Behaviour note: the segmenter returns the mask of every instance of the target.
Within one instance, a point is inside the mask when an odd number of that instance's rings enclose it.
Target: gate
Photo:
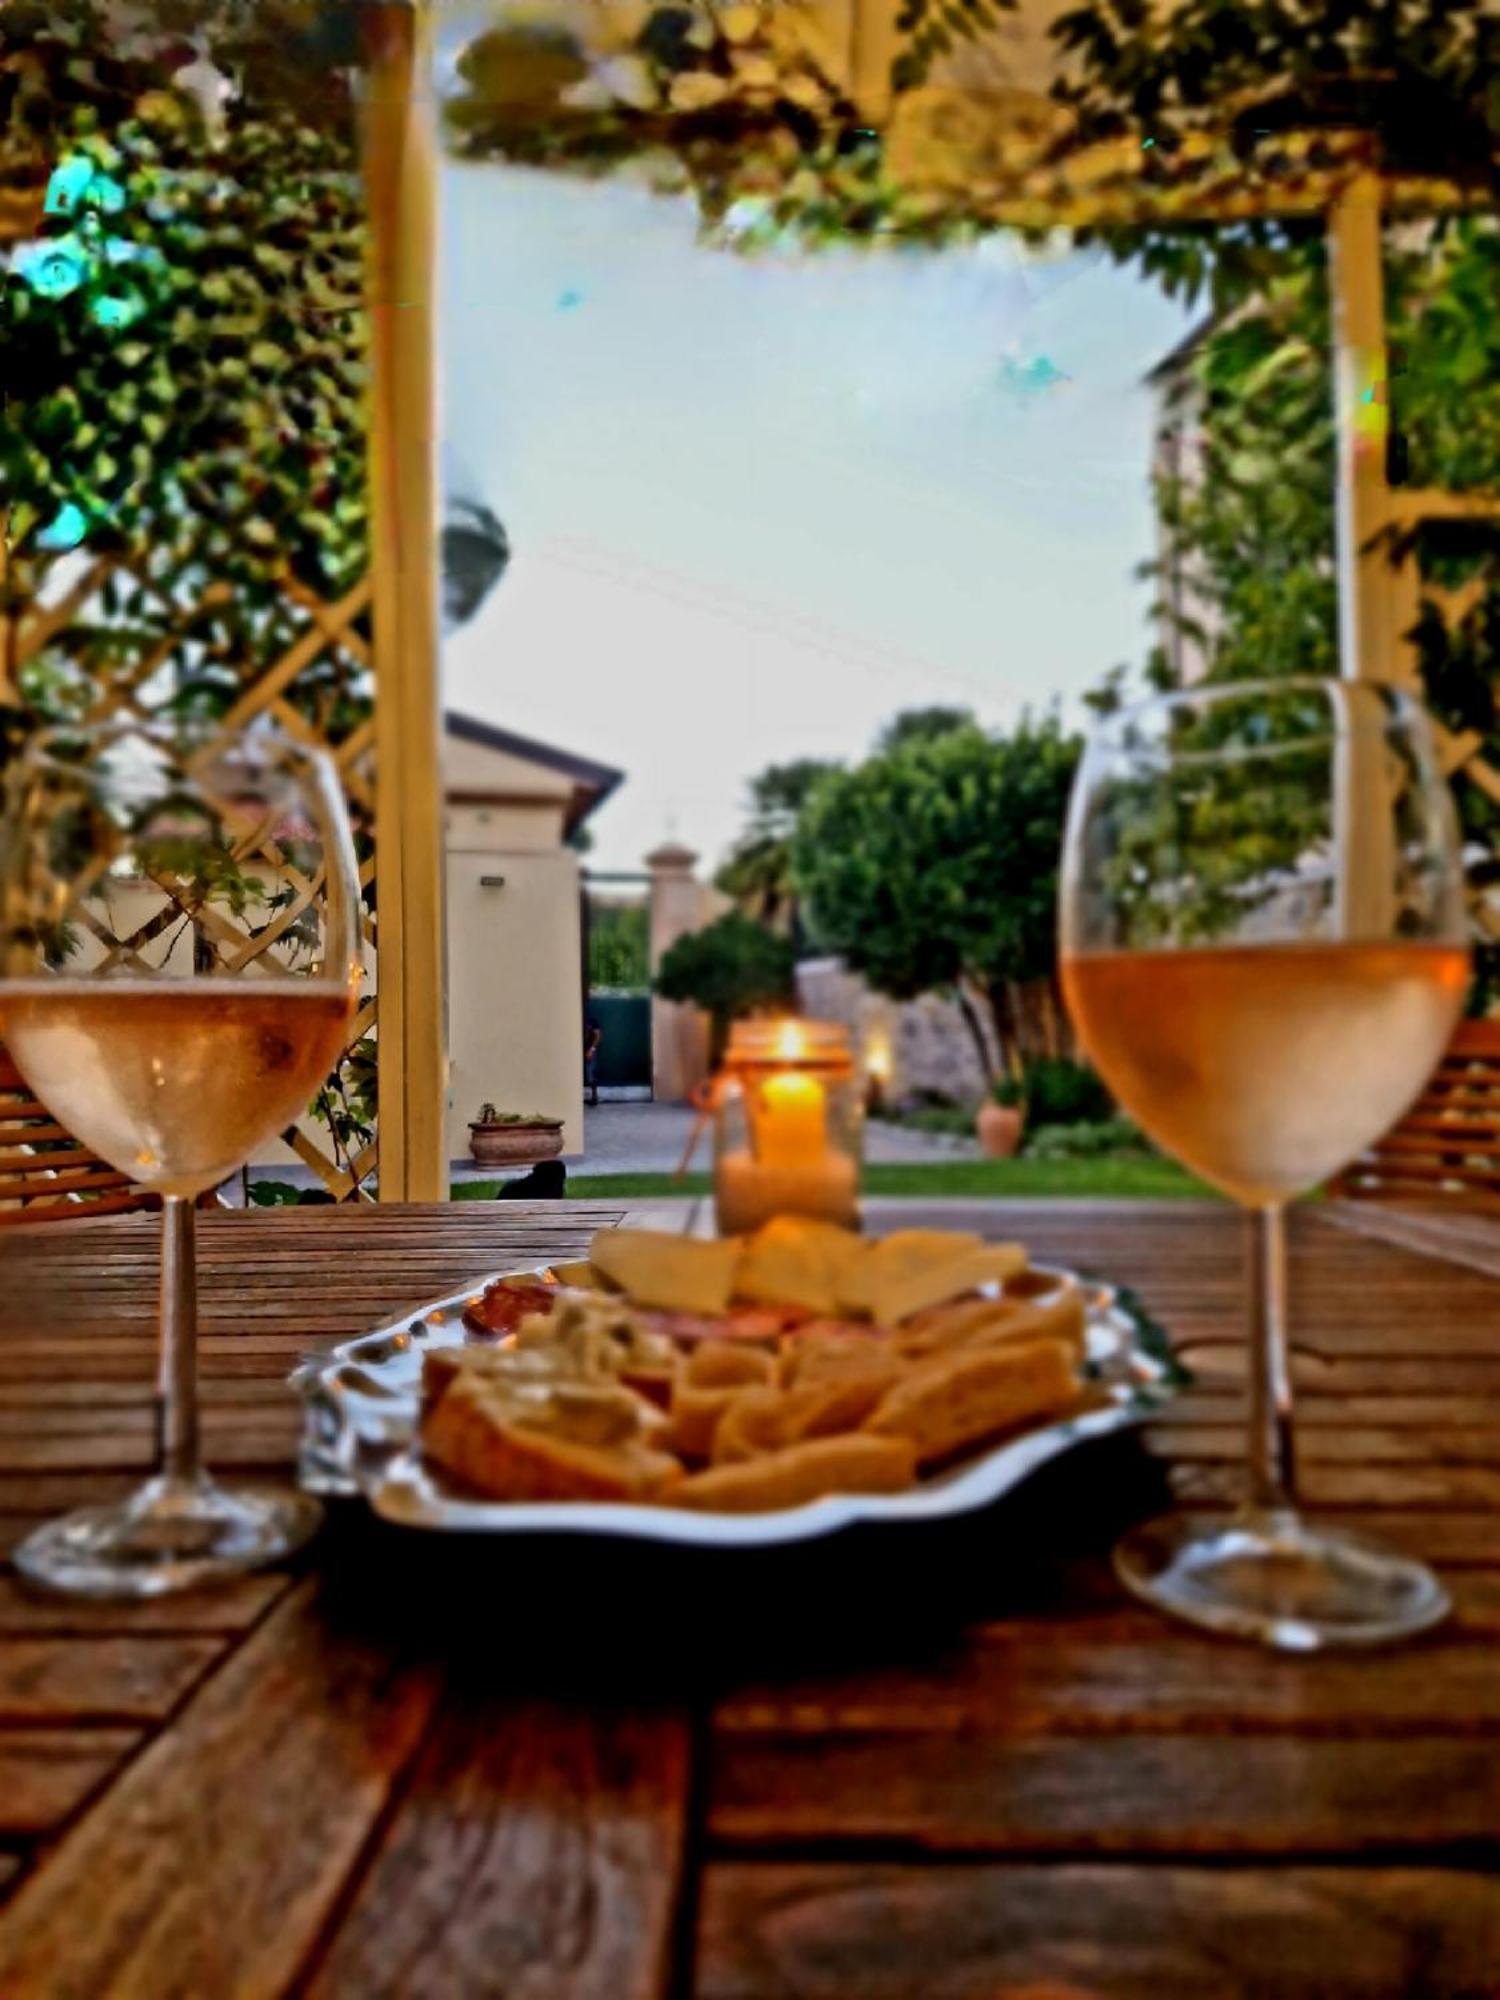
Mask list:
[[[649,1089],[652,1083],[651,1030],[651,999],[648,993],[590,993],[586,1013],[601,1029],[597,1080],[602,1089],[616,1088]]]

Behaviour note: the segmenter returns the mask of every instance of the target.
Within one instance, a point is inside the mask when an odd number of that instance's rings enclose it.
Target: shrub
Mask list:
[[[1122,1153],[1146,1153],[1152,1149],[1142,1132],[1129,1118],[1117,1116],[1106,1119],[1044,1126],[1026,1141],[1023,1150],[1027,1157],[1040,1160],[1056,1160],[1100,1157]]]
[[[962,1107],[953,1105],[926,1104],[902,1111],[894,1121],[904,1128],[931,1134],[973,1137],[974,1119],[972,1112]]]
[[[1070,1126],[1108,1121],[1115,1117],[1115,1105],[1103,1082],[1087,1064],[1063,1057],[1045,1056],[1032,1059],[1023,1066],[1020,1094],[1027,1106],[1027,1124],[1033,1130],[1048,1126]]]

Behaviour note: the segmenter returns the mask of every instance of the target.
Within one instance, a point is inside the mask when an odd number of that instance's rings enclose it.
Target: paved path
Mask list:
[[[676,1170],[695,1124],[695,1114],[682,1104],[604,1103],[585,1111],[585,1154],[566,1158],[570,1175],[666,1173]],[[926,1163],[979,1157],[978,1142],[911,1131],[873,1120],[867,1128],[866,1158],[876,1163]],[[477,1169],[467,1161],[454,1164],[454,1179],[494,1178],[494,1169]],[[706,1170],[711,1162],[711,1134],[702,1132],[692,1165]]]
[[[672,1173],[678,1167],[695,1122],[695,1114],[686,1106],[645,1102],[603,1103],[585,1111],[585,1154],[565,1156],[569,1176]],[[978,1158],[977,1141],[916,1132],[873,1120],[867,1125],[866,1157],[874,1163],[929,1163]],[[453,1181],[508,1179],[526,1170],[499,1170],[464,1159],[451,1164]],[[311,1170],[299,1164],[254,1170],[253,1178],[309,1187],[315,1183]],[[706,1130],[701,1134],[692,1165],[704,1171],[711,1165],[711,1136]],[[221,1192],[238,1206],[238,1177]]]

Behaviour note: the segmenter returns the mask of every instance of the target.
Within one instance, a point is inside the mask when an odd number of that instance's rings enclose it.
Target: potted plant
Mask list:
[[[481,1107],[477,1118],[469,1122],[471,1156],[480,1165],[527,1165],[557,1157],[563,1151],[563,1121],[539,1114],[500,1113],[492,1103],[486,1102]]]
[[[986,1157],[1001,1158],[1013,1156],[1019,1148],[1025,1121],[1024,1085],[1019,1077],[1008,1075],[1000,1079],[992,1086],[990,1096],[981,1107],[976,1118],[976,1132]]]

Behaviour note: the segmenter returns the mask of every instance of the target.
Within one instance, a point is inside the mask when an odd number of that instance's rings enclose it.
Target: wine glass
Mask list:
[[[296,1493],[223,1490],[200,1465],[196,1394],[194,1204],[305,1111],[342,1049],[358,986],[358,878],[340,787],[331,762],[266,728],[215,734],[188,723],[136,723],[48,732],[35,738],[9,774],[0,831],[0,1035],[29,1086],[54,1117],[102,1159],[163,1197],[157,1473],[123,1502],[81,1510],[40,1527],[15,1552],[18,1569],[41,1585],[90,1597],[148,1597],[229,1576],[284,1556],[307,1540],[321,1517],[316,1503]]]
[[[1352,1534],[1307,1526],[1295,1501],[1283,1218],[1285,1203],[1322,1182],[1388,1129],[1419,1092],[1449,1039],[1466,997],[1468,962],[1456,818],[1425,713],[1410,693],[1369,683],[1295,680],[1201,688],[1147,702],[1107,719],[1090,743],[1075,783],[1065,847],[1060,916],[1063,990],[1084,1047],[1122,1105],[1161,1146],[1248,1211],[1251,1240],[1248,1490],[1231,1518],[1171,1516],[1136,1529],[1115,1550],[1116,1571],[1135,1594],[1192,1622],[1290,1650],[1381,1643],[1431,1626],[1450,1608],[1444,1588],[1428,1569]]]

